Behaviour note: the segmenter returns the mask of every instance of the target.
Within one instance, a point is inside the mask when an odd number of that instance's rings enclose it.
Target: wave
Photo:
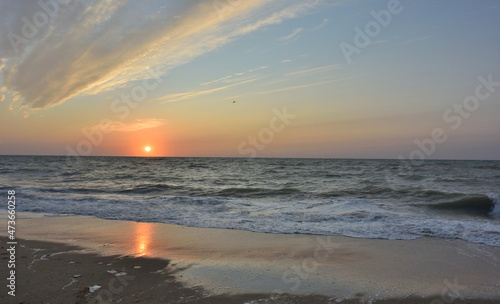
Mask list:
[[[437,201],[445,203],[450,200],[458,200],[468,195],[467,193],[457,192],[449,192],[436,190],[403,188],[393,188],[382,185],[356,185],[347,188],[324,191],[316,193],[320,197],[340,197],[347,196],[352,197],[375,198],[399,198],[397,199],[406,198],[415,200],[415,198],[419,200],[422,199],[429,202],[435,202]]]
[[[269,197],[282,196],[294,194],[299,194],[303,192],[300,189],[290,188],[271,189],[265,188],[227,188],[217,192],[216,195],[226,197],[255,197],[253,198],[262,197]]]
[[[387,239],[413,239],[425,236],[452,239],[462,239],[470,242],[500,247],[500,226],[493,221],[462,220],[437,217],[430,217],[420,214],[410,214],[405,210],[388,209],[385,204],[363,199],[334,199],[322,202],[298,202],[278,200],[255,202],[247,200],[224,199],[213,197],[197,197],[181,196],[141,199],[115,197],[106,199],[90,195],[74,198],[47,196],[24,193],[25,199],[24,203],[19,205],[19,211],[95,216],[100,218],[118,220],[130,220],[140,222],[158,222],[199,227],[246,230],[267,233],[338,235],[353,237]]]
[[[144,184],[142,185],[138,185],[134,187],[117,191],[117,193],[136,194],[146,194],[162,192],[169,190],[183,190],[186,188],[182,186],[177,186],[165,184]]]
[[[463,198],[468,195],[467,193],[455,192],[448,192],[436,190],[422,189],[423,190],[412,191],[409,193],[416,198],[423,199],[430,201],[440,201],[444,203],[447,203],[447,201],[452,200],[459,200]]]
[[[105,194],[146,194],[165,193],[166,191],[181,190],[186,190],[187,188],[182,186],[178,186],[166,184],[141,184],[131,187],[118,189],[114,189],[110,187],[106,187],[102,185],[98,187],[94,186],[82,187],[71,187],[37,188],[24,188],[18,191],[21,191],[46,193],[63,194],[92,194],[96,195]],[[4,187],[0,186],[0,190],[4,189],[11,189],[8,187]]]
[[[372,185],[367,185],[367,186],[347,188],[343,189],[334,190],[319,192],[317,196],[327,198],[346,197],[344,196],[353,197],[371,198],[378,197],[382,197],[384,198],[393,196],[398,197],[405,195],[411,192],[409,189],[395,189],[388,187]]]
[[[478,195],[476,196],[468,197],[464,198],[454,201],[450,202],[438,203],[430,205],[425,206],[432,209],[448,212],[459,213],[470,215],[483,216],[491,216],[497,214],[498,204],[498,198],[493,195]]]
[[[494,206],[490,214],[491,215],[498,218],[499,216],[500,218],[500,198],[495,194],[491,193],[487,195],[493,202],[494,204]]]

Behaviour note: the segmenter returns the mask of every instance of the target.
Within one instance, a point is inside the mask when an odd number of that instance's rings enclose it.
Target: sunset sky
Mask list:
[[[164,156],[392,158],[422,155],[430,159],[500,159],[500,5],[499,1],[440,0],[428,1],[288,0],[92,1],[60,0],[24,1],[0,0],[0,154],[83,155]],[[432,140],[435,132],[441,140]],[[285,123],[282,115],[290,115]]]

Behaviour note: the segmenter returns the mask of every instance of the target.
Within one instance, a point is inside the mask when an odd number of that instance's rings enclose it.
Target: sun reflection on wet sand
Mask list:
[[[135,227],[135,252],[137,256],[146,256],[151,254],[150,249],[150,245],[152,232],[152,228],[153,228],[151,223],[134,223]]]

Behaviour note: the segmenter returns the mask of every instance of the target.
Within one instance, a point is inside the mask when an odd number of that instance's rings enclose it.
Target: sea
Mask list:
[[[7,209],[6,199],[8,190],[16,190],[16,211],[92,216],[105,219],[144,222],[157,222],[189,226],[244,230],[267,233],[335,235],[359,238],[388,239],[412,239],[427,237],[463,240],[467,242],[500,247],[500,161],[477,161],[433,160],[414,161],[394,160],[324,159],[202,158],[90,157],[69,158],[61,156],[0,156],[0,191],[4,197],[0,209]]]

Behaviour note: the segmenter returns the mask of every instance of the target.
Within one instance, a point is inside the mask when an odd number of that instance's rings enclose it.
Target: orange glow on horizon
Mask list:
[[[123,138],[117,138],[117,142],[120,142],[124,147],[121,151],[121,153],[128,156],[145,157],[164,157],[169,156],[170,152],[168,148],[170,140],[170,134],[159,128],[135,132],[120,134]]]

